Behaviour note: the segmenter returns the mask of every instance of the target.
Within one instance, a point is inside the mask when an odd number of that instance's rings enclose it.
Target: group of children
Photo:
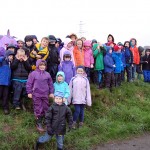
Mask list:
[[[37,129],[42,132],[46,130],[43,127],[43,120],[45,120],[47,128],[47,131],[44,136],[40,137],[37,142],[36,146],[51,139],[54,134],[56,135],[58,149],[62,149],[66,125],[66,118],[69,122],[69,128],[76,128],[79,119],[79,127],[83,127],[85,105],[91,106],[92,102],[91,100],[90,83],[92,83],[96,85],[98,89],[107,88],[112,91],[112,88],[120,86],[122,81],[125,81],[125,72],[127,75],[127,82],[134,82],[136,71],[139,75],[141,72],[141,63],[145,82],[150,82],[150,48],[146,48],[144,57],[142,54],[144,47],[137,47],[137,41],[133,38],[129,41],[125,41],[123,45],[120,41],[117,45],[114,41],[114,37],[110,34],[108,35],[106,44],[102,44],[94,39],[92,41],[88,40],[84,37],[78,39],[75,33],[67,36],[63,43],[60,38],[56,39],[55,36],[51,35],[42,38],[41,42],[39,43],[36,36],[28,35],[25,37],[24,41],[20,40],[17,41],[18,45],[9,44],[6,48],[0,47],[0,97],[2,100],[2,106],[5,114],[9,114],[10,111],[9,106],[9,94],[12,100],[13,106],[16,110],[25,109],[24,102],[26,99],[26,95],[33,100],[34,115],[35,115]],[[66,105],[69,105],[74,104],[74,109],[73,118],[70,108]],[[54,104],[49,107],[49,98],[54,99]]]

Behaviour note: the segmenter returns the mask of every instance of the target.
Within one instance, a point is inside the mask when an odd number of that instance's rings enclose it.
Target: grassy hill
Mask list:
[[[84,127],[67,133],[65,137],[65,149],[70,150],[86,150],[90,149],[97,144],[105,142],[110,140],[117,139],[121,139],[150,130],[150,84],[141,81],[137,81],[133,83],[125,83],[119,88],[114,89],[112,93],[111,93],[106,89],[100,91],[91,85],[93,104],[91,108],[86,107],[85,114],[85,120]],[[2,114],[4,113],[0,109],[0,150],[33,150],[33,146],[37,137],[42,134],[37,132],[35,127],[34,116],[31,110],[27,112],[12,110],[10,115],[6,116]],[[42,146],[41,149],[46,150],[56,150],[55,137],[52,140],[52,141]],[[73,106],[71,106],[71,107],[73,111]]]

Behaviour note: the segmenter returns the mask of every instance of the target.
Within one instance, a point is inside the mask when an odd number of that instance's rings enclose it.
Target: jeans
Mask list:
[[[133,64],[133,66],[131,70],[131,76],[134,81],[136,74],[136,64]]]
[[[121,73],[116,73],[114,74],[115,78],[115,86],[117,87],[121,85]]]
[[[127,74],[127,82],[130,82],[132,79],[131,75],[132,73],[132,66],[129,64],[128,64],[125,69]]]
[[[39,143],[44,143],[50,141],[52,139],[53,135],[50,135],[46,132],[44,135],[39,137],[38,140]],[[57,145],[57,146],[59,149],[63,149],[64,135],[56,135]]]
[[[82,122],[84,121],[84,112],[85,104],[74,104],[75,111],[73,115],[73,121],[76,122],[79,117],[79,121]]]
[[[90,81],[90,72],[91,68],[85,67],[85,71],[87,75],[88,80]]]

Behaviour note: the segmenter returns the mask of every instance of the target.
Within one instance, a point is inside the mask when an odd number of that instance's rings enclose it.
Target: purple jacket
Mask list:
[[[45,60],[38,59],[36,63],[36,67],[37,69],[31,73],[30,73],[29,77],[27,81],[26,88],[28,94],[32,94],[37,97],[48,97],[48,95],[54,93],[54,89],[52,79],[49,73],[48,72],[39,70],[39,65],[41,62],[45,62],[46,64]]]
[[[65,80],[69,85],[69,83],[71,79],[71,78],[75,76],[75,67],[72,61],[62,61],[60,65],[59,66],[59,71],[63,71],[65,75]]]

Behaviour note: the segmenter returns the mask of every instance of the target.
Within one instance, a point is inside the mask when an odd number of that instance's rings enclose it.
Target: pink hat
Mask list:
[[[85,40],[84,42],[84,46],[92,47],[91,46],[91,41],[89,40]]]
[[[116,45],[114,47],[114,51],[117,51],[123,48],[122,46]]]

